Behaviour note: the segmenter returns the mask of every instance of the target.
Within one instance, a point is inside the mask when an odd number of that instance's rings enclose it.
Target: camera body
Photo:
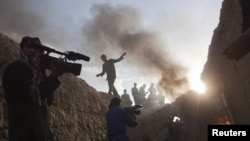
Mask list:
[[[71,73],[75,75],[80,75],[82,66],[82,64],[76,63],[72,63],[66,61],[68,60],[73,60],[71,61],[82,60],[89,61],[90,59],[91,58],[82,54],[73,52],[74,51],[65,52],[65,53],[57,51],[56,50],[46,46],[42,45],[39,38],[35,37],[36,38],[32,38],[28,37],[29,43],[33,48],[41,52],[47,52],[42,55],[41,58],[41,68],[46,69],[51,69],[51,66],[53,66],[57,67],[62,70],[66,73]],[[57,58],[50,56],[49,57],[49,53],[55,53],[64,56],[64,58]]]
[[[141,105],[135,105],[131,107],[124,107],[125,109],[129,114],[130,115],[135,118],[136,115],[140,115],[141,113],[140,109],[144,107]]]
[[[43,57],[42,55],[41,62],[41,68],[47,69],[51,69],[51,66],[54,66],[62,70],[66,73],[71,73],[78,76],[81,72],[82,64],[77,63],[73,63],[67,62],[61,59],[56,58],[48,55],[44,55]]]

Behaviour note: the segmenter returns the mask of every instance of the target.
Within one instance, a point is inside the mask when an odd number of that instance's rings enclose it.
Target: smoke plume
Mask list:
[[[84,24],[82,35],[79,36],[75,31],[80,30],[72,28],[75,27],[70,14],[62,18],[55,16],[56,10],[64,10],[59,7],[53,7],[58,5],[48,0],[41,1],[25,0],[0,0],[0,14],[1,18],[0,23],[0,31],[20,42],[21,36],[38,36],[42,42],[45,41],[50,45],[54,45],[58,50],[62,51],[67,49],[70,50],[79,46],[76,42],[80,40],[84,41],[84,47],[80,48],[81,52],[89,51],[88,54],[108,53],[106,54],[122,52],[125,51],[131,57],[126,57],[126,61],[128,61],[131,66],[135,67],[143,73],[147,73],[145,76],[151,77],[151,73],[157,71],[161,77],[158,83],[160,87],[164,89],[166,94],[171,94],[174,98],[185,92],[189,88],[186,75],[187,69],[177,63],[169,57],[166,51],[168,47],[164,45],[157,34],[144,29],[143,31],[140,16],[136,10],[129,7],[113,7],[106,4],[96,5],[92,8],[91,18],[88,22]]]
[[[187,70],[184,66],[179,65],[170,58],[165,50],[166,46],[161,42],[159,37],[155,33],[143,30],[142,27],[140,17],[138,13],[135,10],[128,7],[112,7],[108,5],[102,4],[104,5],[97,5],[92,9],[93,17],[87,25],[83,28],[86,39],[88,44],[91,48],[93,52],[102,52],[106,53],[111,52],[118,52],[125,51],[132,56],[129,61],[132,66],[139,66],[138,69],[141,70],[147,70],[149,74],[148,77],[150,77],[150,71],[156,70],[161,76],[158,85],[164,89],[165,93],[170,94],[174,98],[175,98],[189,90],[189,86],[186,75]]]

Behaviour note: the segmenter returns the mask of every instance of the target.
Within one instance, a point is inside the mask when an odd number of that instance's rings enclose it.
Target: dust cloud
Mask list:
[[[106,54],[122,52],[126,52],[130,56],[126,59],[131,67],[135,67],[147,76],[150,77],[152,72],[157,72],[160,76],[158,84],[165,92],[175,98],[189,90],[189,86],[186,74],[188,70],[170,58],[167,51],[168,46],[161,41],[158,34],[143,28],[139,14],[135,9],[124,6],[111,6],[107,4],[101,4],[93,6],[91,10],[90,19],[85,23],[83,23],[81,29],[72,29],[74,26],[73,22],[68,22],[72,20],[66,18],[64,22],[60,22],[56,19],[60,18],[55,16],[55,8],[47,0],[39,2],[30,0],[10,0],[12,1],[2,0],[0,3],[0,13],[1,17],[0,24],[0,31],[19,41],[23,35],[38,36],[42,42],[45,41],[50,45],[57,47],[61,50],[70,50],[77,46],[82,46],[86,48],[77,48],[82,52],[88,52],[88,54],[100,54],[100,52]],[[76,30],[77,30],[82,34],[77,34]],[[78,43],[79,40],[84,42]]]
[[[147,73],[157,70],[161,77],[158,84],[165,92],[175,98],[183,94],[189,90],[189,86],[187,76],[186,78],[187,69],[173,61],[165,50],[166,46],[162,42],[157,34],[152,32],[147,31],[142,29],[141,21],[140,16],[135,10],[128,7],[112,7],[106,4],[101,5],[96,5],[92,10],[93,17],[88,24],[83,27],[83,33],[86,37],[86,41],[92,52],[102,52],[104,53],[113,52],[111,53],[124,51],[130,54],[129,62],[133,67],[138,66],[137,70],[147,70]]]

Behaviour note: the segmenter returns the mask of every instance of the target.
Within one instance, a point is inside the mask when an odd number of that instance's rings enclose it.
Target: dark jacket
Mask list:
[[[21,61],[16,61],[7,66],[3,74],[2,81],[3,87],[8,108],[9,134],[9,141],[22,141],[26,140],[41,141],[52,141],[52,136],[49,127],[48,119],[47,114],[47,105],[52,104],[53,93],[58,86],[60,85],[60,81],[56,78],[52,76],[44,77],[44,79],[37,87],[39,88],[42,105],[38,105],[34,100],[30,94],[30,85],[33,84],[31,80],[35,77],[30,67],[25,63]],[[45,103],[46,100],[50,100],[49,103]]]
[[[114,107],[108,111],[106,115],[107,129],[107,133],[110,140],[111,141],[115,138],[118,140],[116,141],[129,141],[129,139],[127,135],[126,134],[126,126],[133,127],[135,127],[137,124],[135,120],[131,117],[125,109],[119,106],[115,107]]]

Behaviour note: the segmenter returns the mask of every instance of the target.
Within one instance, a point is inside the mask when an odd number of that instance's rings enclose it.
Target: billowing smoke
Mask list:
[[[138,13],[135,10],[128,7],[113,7],[103,4],[105,5],[97,5],[92,9],[93,17],[90,21],[84,28],[84,35],[86,35],[86,39],[89,46],[93,52],[103,52],[101,53],[113,52],[111,53],[124,51],[131,55],[132,57],[128,59],[131,66],[138,66],[138,70],[147,70],[149,74],[148,77],[150,77],[150,71],[157,70],[158,73],[161,74],[161,78],[158,84],[165,92],[175,98],[180,95],[183,94],[189,90],[189,86],[186,75],[187,70],[184,66],[179,65],[171,59],[166,51],[167,46],[163,44],[157,34],[141,29],[142,27],[140,17]]]
[[[167,45],[163,44],[158,35],[147,30],[143,30],[140,17],[136,10],[128,7],[113,7],[105,4],[99,5],[95,5],[92,9],[90,17],[94,17],[84,24],[83,32],[82,36],[78,34],[79,29],[75,29],[75,25],[72,19],[74,12],[68,13],[68,16],[57,16],[58,9],[61,12],[68,12],[58,6],[58,3],[47,0],[42,1],[26,0],[0,0],[0,14],[1,18],[0,23],[0,31],[19,41],[23,35],[38,36],[44,44],[45,42],[61,51],[73,50],[77,48],[82,50],[78,52],[85,54],[85,53],[97,55],[101,53],[121,53],[124,51],[131,57],[126,57],[126,61],[133,67],[138,67],[137,69],[147,73],[145,76],[151,77],[151,73],[157,71],[161,77],[158,84],[164,89],[166,93],[170,94],[175,97],[185,92],[189,88],[186,76],[186,69],[171,59],[166,51],[168,47]],[[84,42],[83,48],[80,45],[79,40]],[[91,56],[93,59],[95,56]]]
[[[32,3],[33,2],[29,3],[31,1],[27,0],[21,0],[23,1],[17,0],[10,0],[12,1],[5,0],[1,0],[0,3],[0,12],[1,18],[0,22],[1,28],[0,26],[1,32],[16,33],[23,35],[29,33],[29,34],[34,33],[34,31],[45,28],[44,27],[44,20],[41,15],[32,11]]]

